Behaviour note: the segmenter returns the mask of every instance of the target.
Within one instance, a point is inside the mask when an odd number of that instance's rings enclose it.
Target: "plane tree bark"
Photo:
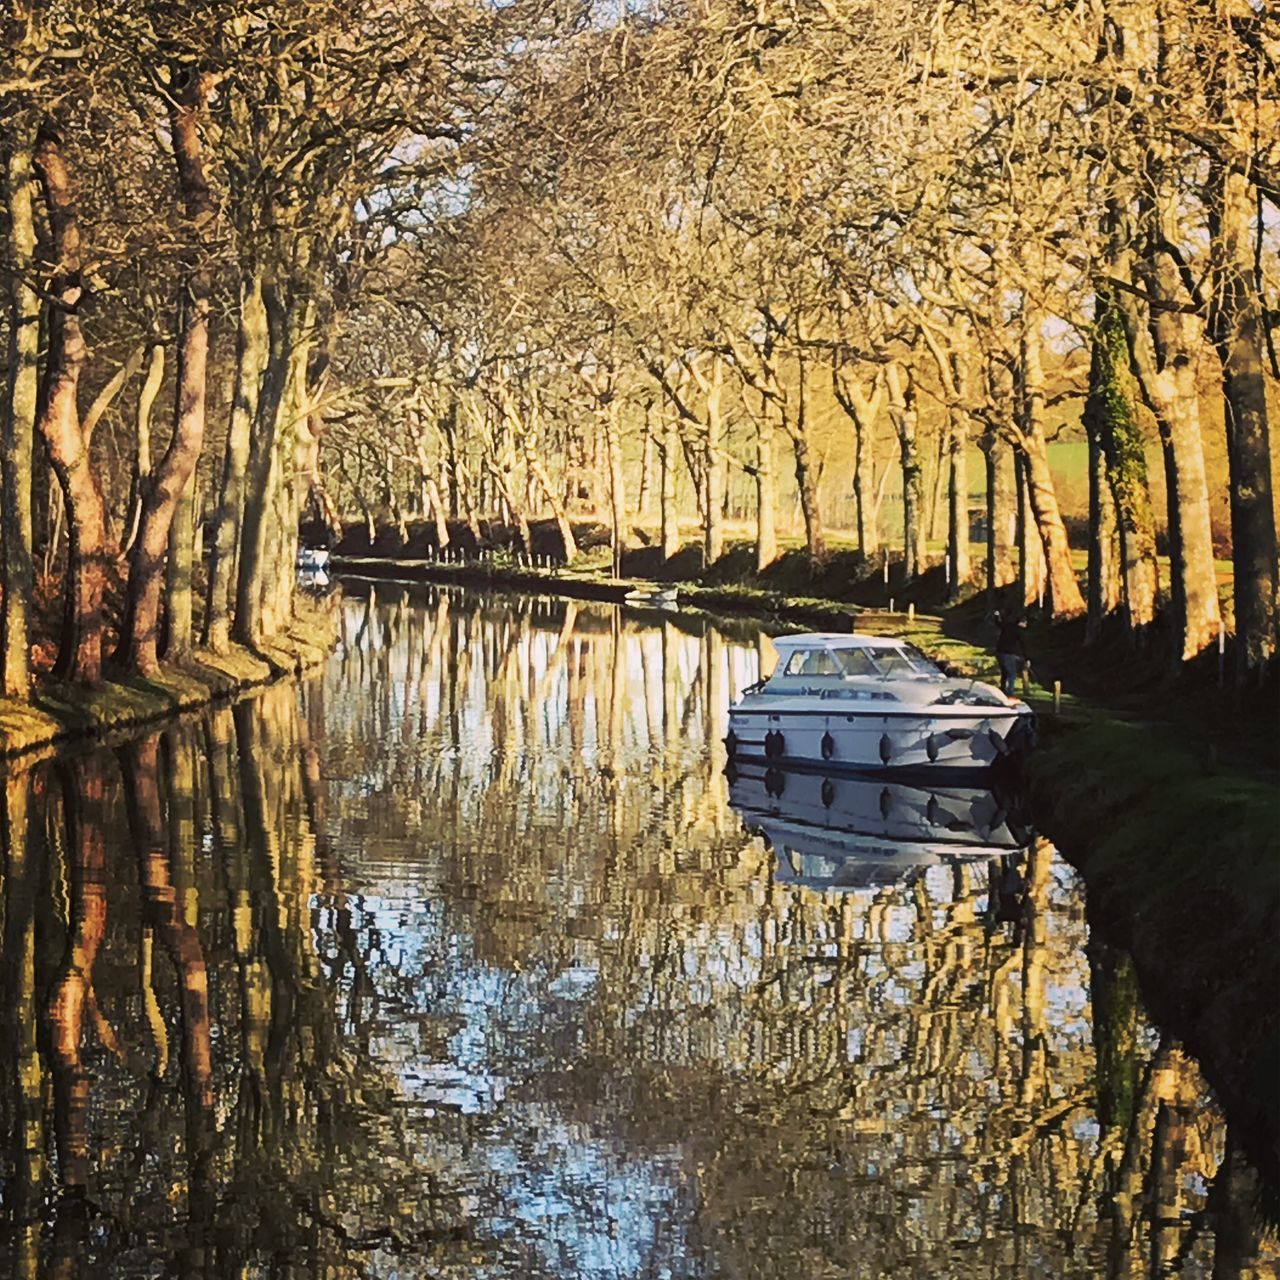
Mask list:
[[[202,450],[205,429],[210,298],[212,287],[211,246],[212,226],[217,210],[206,174],[198,126],[210,91],[209,79],[201,70],[189,67],[174,71],[169,120],[188,243],[180,306],[176,396],[173,431],[165,453],[144,493],[137,537],[131,550],[128,584],[117,657],[124,668],[146,676],[158,670],[161,597],[172,523]],[[172,639],[178,649],[190,646],[189,613],[186,624]],[[190,557],[188,543],[195,530],[179,529],[180,555]]]
[[[88,355],[79,316],[85,290],[81,279],[82,238],[74,190],[59,131],[50,120],[40,127],[32,161],[40,180],[50,227],[53,263],[49,286],[48,336],[40,430],[65,500],[68,537],[68,564],[61,642],[54,670],[61,677],[95,684],[102,678],[104,640],[103,603],[109,569],[116,556],[107,534],[105,502],[92,456],[92,429],[86,430],[78,409],[79,380]]]
[[[0,690],[6,698],[26,698],[29,690],[31,633],[30,604],[34,583],[34,559],[31,490],[38,397],[39,297],[34,286],[36,237],[33,191],[36,179],[32,137],[24,136],[25,120],[10,120],[10,140],[4,149],[2,198],[8,214],[3,260],[8,283],[8,336],[5,391],[0,441],[0,530],[3,552],[3,602],[0,617]]]

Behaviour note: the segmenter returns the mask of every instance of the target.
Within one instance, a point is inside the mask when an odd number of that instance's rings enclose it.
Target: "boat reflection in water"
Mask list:
[[[729,766],[729,803],[740,815],[747,830],[762,836],[777,855],[776,879],[820,890],[843,890],[907,881],[938,864],[1022,855],[1034,839],[1013,797],[990,789],[974,787],[931,788],[864,777],[825,777],[815,773],[747,765]]]

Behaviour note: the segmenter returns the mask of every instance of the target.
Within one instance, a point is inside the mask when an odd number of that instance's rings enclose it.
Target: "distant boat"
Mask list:
[[[326,572],[330,559],[330,552],[327,548],[299,546],[297,557],[297,567],[301,570],[315,572]]]
[[[624,597],[624,603],[635,606],[665,609],[676,608],[678,601],[678,587],[656,589],[640,588],[628,592]]]

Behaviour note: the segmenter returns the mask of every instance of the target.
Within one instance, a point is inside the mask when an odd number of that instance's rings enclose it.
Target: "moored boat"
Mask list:
[[[762,759],[779,766],[818,765],[829,771],[983,770],[1032,746],[1035,738],[1035,716],[1028,705],[981,681],[950,677],[915,648],[895,638],[853,634],[809,633],[776,638],[779,659],[772,676],[749,689],[730,709],[726,747],[731,760]]]
[[[327,572],[331,552],[326,548],[307,546],[300,546],[297,555],[297,566],[300,570],[318,572]]]
[[[628,591],[624,598],[624,603],[631,606],[665,609],[675,608],[678,603],[678,587],[668,588],[639,588]]]

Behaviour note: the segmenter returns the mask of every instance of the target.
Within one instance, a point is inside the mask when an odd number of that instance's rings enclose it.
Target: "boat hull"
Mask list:
[[[1023,752],[1034,742],[1034,722],[1030,712],[1020,708],[865,709],[788,707],[778,698],[771,705],[731,708],[727,746],[731,760],[762,761],[785,768],[817,764],[827,770],[866,773],[953,770],[981,772]]]

